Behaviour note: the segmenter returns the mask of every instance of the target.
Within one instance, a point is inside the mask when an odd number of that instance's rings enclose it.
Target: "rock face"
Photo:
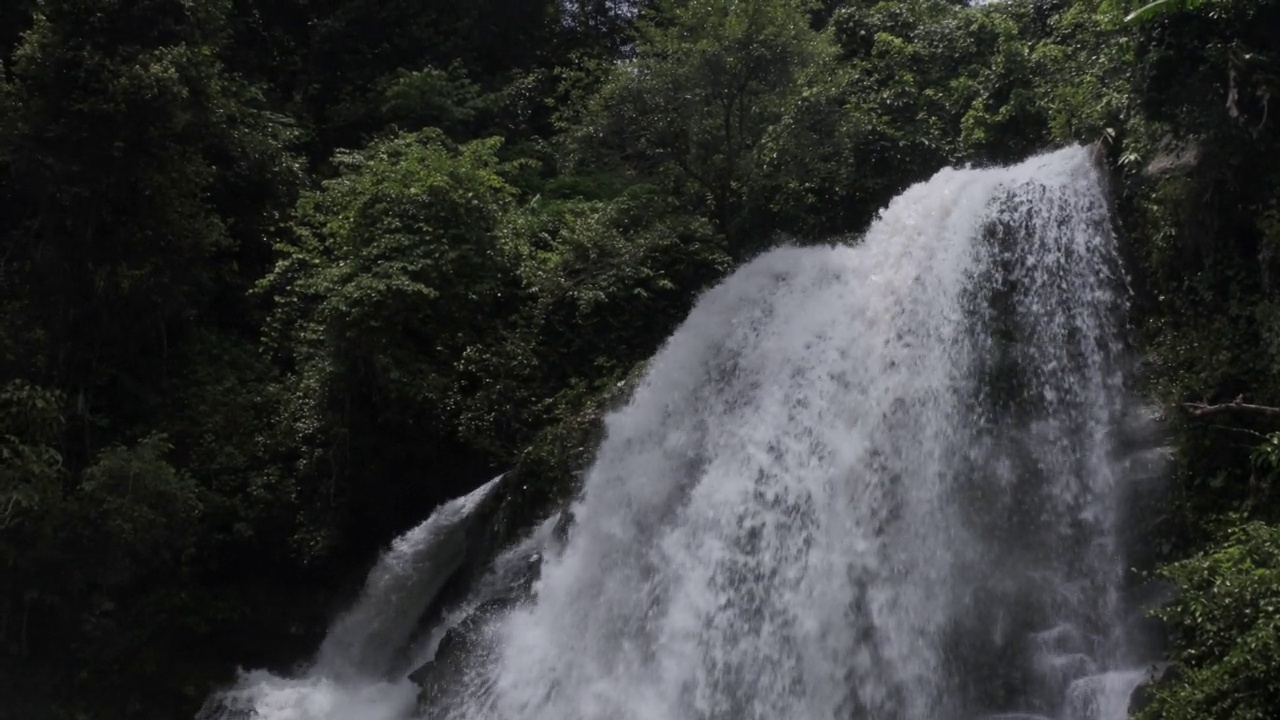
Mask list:
[[[1160,178],[1184,173],[1192,169],[1199,163],[1202,153],[1201,145],[1195,139],[1179,143],[1171,141],[1165,142],[1166,148],[1152,159],[1142,171],[1142,175],[1147,178]]]

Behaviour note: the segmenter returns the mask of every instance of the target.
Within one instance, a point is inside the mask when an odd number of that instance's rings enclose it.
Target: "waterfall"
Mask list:
[[[654,359],[628,403],[610,415],[563,548],[547,555],[534,597],[479,621],[477,650],[455,659],[450,682],[432,690],[418,709],[396,706],[399,715],[468,720],[827,720],[1122,719],[1144,660],[1129,630],[1122,528],[1128,496],[1124,440],[1135,403],[1126,395],[1124,333],[1127,293],[1102,187],[1085,149],[1073,146],[1006,168],[944,170],[893,200],[857,245],[778,249],[753,260],[704,296]],[[381,714],[302,713],[263,718],[380,720]],[[381,691],[394,696],[399,678],[383,674]]]

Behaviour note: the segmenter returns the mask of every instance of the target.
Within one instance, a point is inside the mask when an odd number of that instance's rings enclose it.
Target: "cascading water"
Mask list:
[[[958,720],[986,717],[1121,720],[1141,672],[1125,626],[1123,554],[1117,536],[1126,500],[1120,442],[1127,411],[1121,339],[1127,296],[1102,190],[1085,148],[1067,148],[1007,169],[945,170],[893,200],[858,246],[776,250],[753,261],[705,296],[656,358],[628,404],[610,416],[564,549],[545,560],[537,597],[484,622],[482,650],[462,658],[451,682],[428,693],[421,715],[462,720]],[[302,713],[283,717],[372,720],[373,715]]]

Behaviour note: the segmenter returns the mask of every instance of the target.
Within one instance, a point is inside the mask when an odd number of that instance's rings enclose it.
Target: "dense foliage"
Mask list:
[[[1180,588],[1184,596],[1160,613],[1168,623],[1174,642],[1173,659],[1177,664],[1170,681],[1158,689],[1151,714],[1170,719],[1215,718],[1238,720],[1270,718],[1280,704],[1280,689],[1275,680],[1280,674],[1280,529],[1257,522],[1247,522],[1229,530],[1225,539],[1206,552],[1170,565],[1165,572]]]
[[[282,666],[299,659],[379,547],[439,503],[515,466],[508,518],[518,526],[574,491],[574,474],[590,456],[597,418],[705,289],[739,261],[773,244],[853,237],[899,190],[950,163],[1007,161],[1062,142],[1100,142],[1112,179],[1136,297],[1134,320],[1151,395],[1166,404],[1179,455],[1171,494],[1149,532],[1179,597],[1164,610],[1175,668],[1153,692],[1146,718],[1263,718],[1275,710],[1280,596],[1280,414],[1280,366],[1280,140],[1270,102],[1280,83],[1280,3],[1270,0],[1003,0],[972,6],[948,0],[447,0],[133,0],[0,0],[0,718],[166,718],[185,716],[239,664]]]
[[[1126,22],[1135,26],[1132,97],[1120,161],[1130,179],[1120,203],[1121,217],[1132,237],[1132,267],[1140,297],[1142,341],[1150,361],[1151,391],[1168,404],[1178,455],[1169,505],[1153,531],[1163,550],[1176,561],[1160,573],[1175,587],[1175,600],[1161,612],[1169,627],[1171,671],[1153,691],[1143,719],[1272,718],[1280,704],[1275,664],[1280,608],[1280,417],[1267,409],[1280,403],[1280,305],[1276,303],[1280,225],[1276,224],[1280,181],[1280,135],[1267,107],[1280,82],[1280,4],[1269,2],[1182,2],[1166,0],[1132,11]]]

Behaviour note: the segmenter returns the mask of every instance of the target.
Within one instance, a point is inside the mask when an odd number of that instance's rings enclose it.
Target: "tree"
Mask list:
[[[800,107],[822,78],[833,73],[831,45],[809,25],[808,5],[794,0],[689,0],[661,3],[651,17],[641,23],[633,58],[619,63],[583,111],[576,133],[584,150],[580,162],[615,162],[640,176],[655,179],[689,199],[692,207],[705,213],[738,256],[750,252],[767,238],[754,237],[748,220],[754,208],[768,203],[764,188],[802,170],[790,161],[800,145],[821,142],[821,136],[803,122]]]
[[[198,326],[225,336],[244,335],[252,311],[245,291],[265,263],[282,205],[296,193],[300,167],[286,148],[295,135],[290,121],[265,109],[257,90],[225,68],[229,6],[219,2],[50,0],[37,5],[0,82],[0,370],[5,379],[0,422],[4,454],[1,489],[15,512],[0,541],[5,675],[20,692],[13,705],[30,718],[80,711],[138,713],[146,687],[169,689],[148,699],[161,716],[193,698],[192,665],[173,662],[178,645],[208,640],[195,627],[205,615],[192,557],[202,541],[215,548],[219,540],[201,535],[204,510],[217,485],[203,486],[175,461],[209,440],[202,431],[159,435],[160,415],[170,396],[191,381],[190,343]]]
[[[22,381],[11,381],[0,389],[0,531],[20,528],[61,502],[61,458],[56,448],[62,427],[61,400],[58,394]],[[6,547],[4,553],[12,561],[16,548]]]
[[[500,142],[492,139],[454,146],[437,130],[402,135],[336,158],[342,173],[299,201],[295,239],[279,246],[280,260],[260,286],[276,305],[267,327],[270,346],[293,371],[286,402],[291,446],[300,453],[299,468],[312,508],[318,511],[310,548],[319,553],[339,533],[359,527],[383,528],[402,526],[479,476],[493,459],[459,446],[454,426],[467,401],[458,386],[457,364],[472,346],[482,343],[498,320],[511,312],[515,298],[514,274],[520,251],[494,232],[513,195],[496,154]]]
[[[0,71],[9,63],[14,48],[17,44],[22,32],[29,28],[33,13],[35,3],[31,0],[5,0],[0,6]],[[5,73],[0,72],[0,77]]]
[[[1238,720],[1272,717],[1280,701],[1280,687],[1274,681],[1280,671],[1280,529],[1260,523],[1248,521],[1230,529],[1224,541],[1201,553],[1168,566],[1163,572],[1180,590],[1176,600],[1158,613],[1170,627],[1174,646],[1171,658],[1176,664],[1166,680],[1148,691],[1152,699],[1139,718],[1154,720],[1189,720],[1208,717]]]
[[[464,76],[485,92],[497,92],[516,76],[541,66],[556,41],[560,4],[549,0],[481,0],[463,3],[446,0],[328,0],[280,3],[240,0],[254,11],[242,14],[242,35],[254,39],[254,45],[274,48],[254,64],[304,116],[307,126],[315,131],[314,159],[322,161],[337,147],[358,147],[375,138],[396,118],[384,115],[382,97],[387,84],[403,74],[435,70]]]
[[[0,300],[10,311],[9,339],[14,367],[66,392],[78,410],[69,419],[89,433],[84,419],[96,411],[140,410],[159,392],[173,348],[182,340],[182,325],[205,312],[231,315],[244,306],[229,289],[245,280],[236,274],[260,264],[276,201],[291,194],[298,170],[282,146],[291,133],[285,121],[255,107],[252,89],[224,72],[215,52],[225,37],[224,6],[216,3],[187,4],[162,0],[128,4],[110,0],[53,0],[43,4],[15,57],[7,112],[0,130],[0,234],[4,263]],[[93,452],[93,437],[88,440],[70,460],[80,463]]]

